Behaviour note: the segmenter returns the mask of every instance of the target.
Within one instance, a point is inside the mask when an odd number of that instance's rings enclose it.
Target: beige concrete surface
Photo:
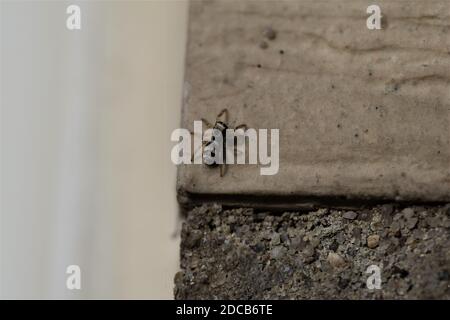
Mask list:
[[[257,165],[231,165],[222,179],[217,170],[201,165],[184,165],[179,167],[178,178],[179,200],[183,203],[211,199],[226,203],[253,205],[274,204],[293,206],[319,198],[384,199],[432,201],[449,201],[450,195],[450,1],[377,1],[382,10],[383,30],[368,30],[366,26],[366,9],[373,1],[241,1],[191,2],[182,126],[193,129],[193,121],[202,117],[212,121],[222,108],[229,108],[231,123],[245,123],[252,128],[280,128],[280,169],[276,176],[261,176]],[[265,39],[263,32],[268,26],[276,30],[276,39]]]

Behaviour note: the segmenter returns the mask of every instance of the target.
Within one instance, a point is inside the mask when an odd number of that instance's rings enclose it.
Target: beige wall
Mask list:
[[[179,123],[187,16],[187,3],[183,1],[121,1],[69,2],[81,5],[82,30],[68,31],[65,25],[67,2],[2,2],[1,33],[1,256],[1,298],[172,298],[173,277],[178,268],[178,239],[171,237],[177,226],[177,207],[174,188],[176,167],[170,162],[170,133]],[[82,290],[67,291],[65,268],[72,263],[80,265],[82,272]]]

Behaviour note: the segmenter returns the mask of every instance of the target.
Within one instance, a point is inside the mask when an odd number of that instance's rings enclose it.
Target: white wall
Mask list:
[[[177,206],[175,196],[175,167],[170,161],[170,133],[179,123],[187,17],[187,3],[183,1],[115,1],[27,2],[1,1],[1,12],[1,235],[0,287],[2,298],[172,298],[173,277],[178,268],[178,239],[171,237],[177,225]],[[65,268],[72,263],[80,265],[82,272],[82,290],[67,291]],[[81,7],[82,29],[77,31],[66,30],[66,6],[77,3]]]

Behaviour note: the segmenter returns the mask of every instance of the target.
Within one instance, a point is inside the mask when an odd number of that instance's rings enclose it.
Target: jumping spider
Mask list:
[[[226,145],[225,141],[226,135],[226,130],[231,128],[228,124],[228,109],[224,108],[217,116],[214,125],[213,125],[207,120],[201,117],[201,121],[205,124],[208,129],[216,129],[221,133],[222,137],[223,145],[223,149],[222,156],[225,157],[226,155]],[[199,150],[201,149],[201,153],[205,160],[208,156],[204,154],[204,150],[208,148],[214,148],[214,141],[215,140],[211,139],[207,141],[203,141],[202,146],[192,154],[192,161]],[[219,164],[210,158],[209,161],[205,161],[205,165],[211,168],[219,166],[220,170],[220,177],[224,177],[226,170],[226,165],[224,160],[223,164]],[[242,129],[246,130],[247,126],[246,124],[240,124],[233,129],[235,130]],[[211,156],[213,157],[215,156],[213,151],[210,152]],[[234,144],[235,150],[236,153],[236,144]]]

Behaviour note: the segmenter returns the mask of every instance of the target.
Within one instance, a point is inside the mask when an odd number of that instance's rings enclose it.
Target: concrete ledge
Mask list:
[[[337,3],[310,1],[266,2],[192,1],[190,10],[189,41],[187,52],[185,94],[183,107],[182,126],[192,130],[194,120],[205,118],[212,122],[221,109],[228,108],[231,117],[230,124],[244,123],[253,128],[280,128],[280,169],[276,176],[261,176],[257,165],[230,165],[224,177],[220,177],[218,170],[201,165],[180,166],[177,183],[180,203],[191,204],[197,199],[213,199],[223,203],[232,202],[237,205],[257,206],[263,198],[286,207],[295,207],[312,199],[340,198],[409,201],[450,201],[450,52],[449,21],[450,3],[446,1],[400,1],[379,1],[384,19],[384,30],[370,31],[365,26],[367,1],[348,1]],[[269,39],[263,32],[269,25],[276,33],[275,39]]]

